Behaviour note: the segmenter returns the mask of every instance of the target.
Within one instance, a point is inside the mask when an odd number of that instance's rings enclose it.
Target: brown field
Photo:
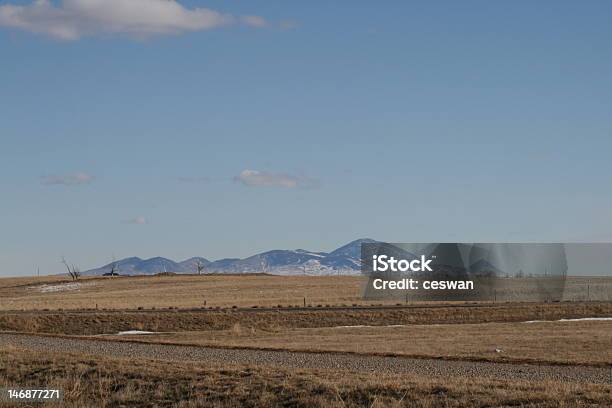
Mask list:
[[[502,362],[517,362],[602,365],[612,365],[612,321],[581,321],[577,322],[506,323],[432,325],[412,325],[400,327],[349,327],[261,330],[243,327],[237,322],[231,330],[186,332],[140,335],[109,336],[110,338],[137,341],[214,346],[277,349],[297,351],[327,351],[406,356],[412,357],[480,360]]]
[[[208,276],[177,275],[171,276],[122,277],[110,278],[83,278],[78,289],[41,293],[41,287],[61,284],[62,280],[54,277],[49,280],[45,278],[0,279],[0,310],[65,309],[105,308],[112,309],[159,308],[176,307],[189,308],[206,306],[211,307],[239,307],[289,305],[303,305],[305,296],[308,304],[364,304],[361,298],[359,277],[285,277],[261,275],[240,276],[236,275],[222,276],[218,275]],[[64,278],[64,282],[71,283]]]
[[[608,385],[582,384],[552,381],[533,382],[496,380],[453,377],[448,378],[399,375],[371,374],[366,372],[356,373],[333,370],[290,370],[243,366],[219,366],[208,363],[183,363],[178,366],[174,363],[149,360],[111,359],[74,354],[39,353],[12,348],[0,350],[0,387],[14,386],[59,388],[65,390],[65,399],[61,404],[44,406],[81,407],[157,406],[162,407],[198,407],[202,406],[231,407],[239,406],[252,407],[263,406],[278,407],[397,407],[536,406],[540,407],[607,406],[612,405],[612,387]]]
[[[361,277],[286,277],[254,275],[246,276],[168,276],[104,278],[82,278],[76,285],[62,277],[0,279],[0,331],[10,331],[85,336],[108,334],[102,339],[203,345],[230,348],[248,348],[357,353],[372,359],[374,354],[457,360],[483,360],[495,362],[611,366],[612,321],[521,323],[525,321],[612,316],[612,301],[580,301],[549,303],[487,303],[463,302],[434,304],[361,301]],[[122,358],[69,353],[42,353],[5,346],[0,347],[0,386],[57,386],[67,391],[63,406],[161,406],[165,407],[226,406],[318,406],[327,407],[386,406],[451,407],[474,406],[607,406],[612,402],[612,386],[549,380],[537,382],[495,380],[487,377],[420,377],[413,374],[390,375],[384,373],[341,371],[334,366],[300,370],[272,369],[265,365],[232,365],[220,367],[208,361],[175,363]],[[571,278],[568,286],[574,300],[580,300],[586,286],[591,293],[610,293],[612,279]],[[170,333],[141,336],[114,336],[118,331],[139,330]],[[568,366],[572,371],[580,366]]]
[[[64,277],[0,278],[0,310],[85,309],[111,309],[162,308],[175,307],[184,308],[215,307],[237,307],[303,306],[305,298],[307,305],[345,305],[394,304],[398,301],[365,301],[361,299],[362,277],[340,276],[317,277],[311,276],[225,275],[177,275],[173,276],[110,277],[90,277],[81,279],[75,286]],[[566,300],[575,301],[596,300],[610,301],[612,294],[612,278],[567,278]]]

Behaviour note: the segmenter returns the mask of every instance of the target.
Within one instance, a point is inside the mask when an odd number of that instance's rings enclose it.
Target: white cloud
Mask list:
[[[208,30],[239,22],[255,27],[264,27],[267,23],[262,17],[254,16],[236,17],[205,8],[187,9],[175,0],[62,0],[58,5],[48,0],[36,0],[25,6],[8,4],[0,6],[0,26],[48,35],[61,40],[75,40],[87,35],[106,34],[124,34],[136,37],[144,37],[163,34],[175,34],[191,31]]]
[[[242,171],[239,175],[234,177],[234,181],[242,184],[246,186],[254,187],[267,186],[289,188],[303,188],[314,187],[318,185],[317,181],[304,176],[297,176],[285,174],[278,174],[248,169]]]
[[[126,221],[125,222],[129,224],[142,225],[148,224],[148,220],[144,217],[142,216],[139,216],[135,217]]]
[[[73,174],[61,175],[54,175],[46,176],[42,177],[42,184],[47,185],[62,185],[69,186],[76,185],[87,184],[93,181],[94,177],[86,173],[82,172],[78,172]]]

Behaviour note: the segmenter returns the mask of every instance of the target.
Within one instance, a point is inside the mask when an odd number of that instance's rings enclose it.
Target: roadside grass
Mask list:
[[[61,388],[66,396],[61,404],[45,406],[78,407],[120,407],[124,406],[189,407],[211,406],[216,407],[357,407],[503,407],[510,406],[539,407],[612,406],[612,387],[607,385],[580,384],[550,381],[541,382],[505,381],[455,377],[441,378],[406,375],[397,376],[329,370],[290,370],[243,366],[220,366],[207,363],[172,363],[152,360],[112,359],[72,354],[41,353],[12,348],[0,350],[0,387]]]
[[[174,332],[187,331],[230,330],[237,322],[242,329],[271,330],[363,325],[381,326],[415,324],[466,324],[496,322],[519,322],[531,320],[557,320],[563,318],[606,317],[612,316],[612,303],[583,302],[585,303],[541,303],[503,304],[488,306],[455,307],[451,306],[383,309],[350,309],[336,310],[328,308],[301,310],[297,309],[271,310],[242,310],[238,309],[187,311],[170,310],[160,311],[91,311],[72,313],[67,311],[51,312],[0,312],[0,330],[26,332],[85,335],[110,334],[133,329],[152,331]]]

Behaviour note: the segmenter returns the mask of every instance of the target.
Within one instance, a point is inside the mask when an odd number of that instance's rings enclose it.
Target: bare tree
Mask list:
[[[112,277],[119,275],[119,267],[118,263],[115,258],[114,256],[110,266],[110,270],[108,274]]]
[[[199,275],[201,275],[204,269],[204,267],[203,263],[199,260],[198,259],[196,266],[198,274]]]
[[[80,270],[77,266],[73,265],[72,268],[73,278],[74,280],[78,280],[79,279],[81,275],[81,271]]]
[[[78,280],[81,275],[80,269],[77,266],[68,264],[64,257],[62,257],[62,261],[61,261],[66,267],[69,275],[73,281],[74,281]]]

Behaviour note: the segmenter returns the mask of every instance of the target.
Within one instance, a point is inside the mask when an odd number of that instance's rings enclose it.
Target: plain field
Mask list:
[[[73,309],[96,308],[121,309],[183,307],[239,307],[289,305],[303,305],[304,296],[309,304],[339,304],[366,303],[361,300],[359,277],[304,277],[255,275],[237,276],[206,275],[202,276],[184,275],[169,276],[124,277],[106,278],[85,278],[80,280],[78,290],[70,289],[70,282],[63,280],[67,285],[67,291],[61,288],[62,280],[55,277],[50,279],[44,278],[0,279],[0,310],[43,309]],[[49,287],[58,288],[57,291],[46,291]]]
[[[61,276],[33,278],[0,278],[0,310],[85,309],[108,309],[165,308],[172,307],[187,308],[214,307],[240,307],[303,306],[305,300],[307,305],[345,305],[394,304],[398,301],[365,301],[361,298],[363,278],[354,276],[280,276],[258,275],[176,275],[170,276],[116,277],[86,277],[74,283]],[[566,300],[578,301],[595,300],[612,301],[612,278],[582,278],[570,277],[566,285]],[[521,287],[521,281],[516,282],[517,287]]]
[[[612,321],[520,323],[524,321],[612,316],[612,303],[585,301],[550,303],[506,303],[400,304],[361,300],[362,278],[341,276],[324,277],[248,275],[244,276],[178,275],[144,277],[84,278],[75,283],[60,277],[0,279],[0,330],[79,336],[111,334],[132,329],[173,333],[138,336],[117,336],[121,341],[160,342],[213,346],[224,348],[246,348],[306,351],[358,353],[369,361],[377,354],[453,360],[481,360],[512,363],[512,370],[520,370],[521,364],[570,364],[612,366]],[[122,406],[154,404],[167,407],[216,406],[320,406],[324,407],[443,406],[605,406],[611,403],[611,385],[553,381],[494,380],[484,377],[394,375],[324,368],[291,370],[230,362],[220,367],[210,362],[179,364],[161,361],[79,354],[77,350],[45,353],[3,345],[0,349],[0,386],[57,386],[67,391],[63,406]],[[578,301],[587,287],[590,293],[612,293],[612,278],[569,278],[568,293]],[[566,369],[596,369],[573,365]],[[113,334],[101,338],[113,340]]]

